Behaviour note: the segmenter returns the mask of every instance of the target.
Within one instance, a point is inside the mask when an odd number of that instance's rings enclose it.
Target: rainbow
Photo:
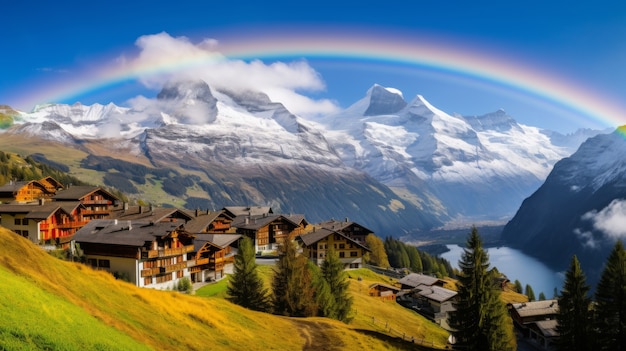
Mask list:
[[[414,38],[367,33],[341,35],[320,33],[314,35],[301,33],[289,34],[272,33],[268,35],[243,36],[220,41],[219,52],[228,59],[260,59],[329,58],[361,60],[431,69],[467,77],[532,96],[567,109],[601,124],[611,127],[626,124],[626,108],[617,102],[609,100],[604,95],[590,89],[583,84],[512,59],[475,48],[470,48],[451,41]],[[205,64],[208,61],[221,59],[213,54],[202,57],[157,63],[140,67],[124,67],[107,65],[74,79],[43,86],[18,99],[17,103],[22,106],[45,102],[66,101],[91,91],[101,90],[123,82],[136,80],[147,75]]]

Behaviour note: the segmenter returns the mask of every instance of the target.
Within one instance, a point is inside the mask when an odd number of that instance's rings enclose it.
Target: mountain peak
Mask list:
[[[201,101],[209,104],[210,105],[214,105],[216,101],[215,97],[212,95],[211,90],[208,84],[202,80],[187,80],[183,81],[170,81],[165,84],[157,96],[157,100],[181,100],[193,104],[192,101]]]
[[[404,108],[407,104],[399,90],[392,88],[386,88],[380,85],[376,84],[370,88],[367,93],[367,98],[369,98],[369,104],[364,114],[366,116],[370,116],[392,114],[396,113]]]
[[[463,116],[464,119],[471,125],[473,129],[477,131],[494,130],[500,132],[505,132],[515,128],[522,130],[517,121],[507,114],[505,110],[499,108],[497,111],[479,116]]]

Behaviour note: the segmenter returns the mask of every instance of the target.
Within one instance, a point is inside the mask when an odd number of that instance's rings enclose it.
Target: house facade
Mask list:
[[[373,231],[355,222],[351,221],[346,217],[343,221],[335,220],[334,219],[324,222],[318,224],[317,226],[340,232],[344,234],[350,238],[364,245],[366,245],[365,239],[369,234],[373,234]]]
[[[71,201],[76,202],[80,202],[84,207],[80,215],[88,221],[96,219],[104,219],[109,218],[119,200],[116,196],[99,187],[91,186],[72,186],[56,193],[52,198],[54,201],[61,202],[66,202]]]
[[[234,257],[238,240],[241,239],[242,235],[236,234],[209,234],[195,233],[194,246],[195,251],[188,256],[190,278],[192,282],[198,282],[215,281],[222,278],[227,274],[233,274],[233,269]]]
[[[50,199],[55,193],[52,191],[39,181],[32,180],[30,181],[11,181],[7,184],[0,186],[0,203],[9,203],[13,202],[20,203],[36,202],[40,199]]]
[[[232,221],[232,226],[236,228],[236,233],[247,236],[253,240],[255,245],[255,251],[258,253],[275,252],[286,239],[292,239],[304,232],[308,224],[302,215],[289,215],[264,214],[255,216],[238,216]]]
[[[553,299],[551,300],[546,300],[518,303],[509,305],[509,311],[514,323],[515,328],[519,330],[523,336],[544,350],[550,350],[554,348],[554,344],[559,335],[556,329],[557,323],[556,318],[558,314],[558,300]]]
[[[344,269],[355,269],[363,267],[363,255],[370,250],[367,247],[342,233],[325,228],[316,228],[314,230],[298,236],[296,238],[302,249],[303,254],[317,265],[321,265],[325,259],[328,250],[332,247],[338,255],[340,260],[344,265]]]

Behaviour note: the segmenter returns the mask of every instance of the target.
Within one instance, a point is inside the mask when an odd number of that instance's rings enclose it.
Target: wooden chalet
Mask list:
[[[302,215],[261,214],[256,216],[238,216],[232,221],[232,226],[236,228],[236,233],[250,237],[254,242],[256,252],[270,252],[278,249],[286,239],[292,239],[303,233],[308,224]]]
[[[369,295],[375,297],[380,297],[381,300],[386,301],[396,301],[396,295],[402,290],[398,287],[392,286],[387,284],[379,283],[374,283],[369,286]]]
[[[87,221],[95,219],[104,219],[108,218],[113,210],[115,205],[119,200],[116,196],[99,187],[93,186],[72,186],[58,192],[52,199],[58,202],[71,201],[78,201],[85,207],[81,214]]]
[[[38,204],[0,204],[0,225],[15,232],[16,233],[27,238],[35,244],[39,244],[58,245],[63,247],[68,245],[74,233],[81,227],[86,224],[82,217],[74,215],[81,206],[79,203],[67,204],[40,201]]]
[[[58,181],[52,177],[48,176],[39,180],[39,181],[50,193],[54,194],[64,188],[63,184]]]
[[[328,221],[320,223],[317,226],[340,232],[360,243],[366,245],[365,239],[369,234],[373,234],[373,231],[355,222],[350,221],[346,218],[342,221],[332,219]]]
[[[12,202],[21,203],[35,202],[41,199],[48,199],[54,196],[54,192],[49,190],[44,183],[34,180],[29,181],[11,181],[7,184],[0,186],[0,203],[8,203]]]
[[[454,306],[458,292],[435,285],[420,285],[407,293],[405,293],[403,299],[410,298],[411,308],[415,310],[422,315],[430,319],[446,329],[451,330],[447,323],[448,319],[449,313],[456,310]]]
[[[233,219],[225,210],[215,211],[204,211],[196,210],[194,211],[186,211],[192,218],[185,225],[185,229],[193,233],[206,233],[217,234],[234,233],[234,230],[231,226]]]
[[[237,246],[238,240],[243,236],[238,234],[195,234],[194,245],[194,252],[189,254],[188,259],[190,276],[192,282],[202,282],[222,279],[225,274],[233,273],[233,266],[235,251],[234,246]]]
[[[509,304],[509,311],[515,326],[522,334],[526,338],[543,349],[549,350],[554,347],[555,340],[559,335],[556,329],[557,324],[556,317],[558,313],[558,300],[554,299],[550,300],[537,301]]]
[[[327,250],[332,246],[338,254],[339,258],[344,264],[345,269],[351,269],[362,268],[363,262],[362,257],[369,249],[364,245],[349,237],[345,234],[340,232],[325,228],[315,228],[314,230],[296,237],[303,250],[303,254],[317,265],[321,265],[325,259]]]
[[[74,235],[76,246],[86,258],[86,262],[94,268],[108,271],[120,277],[127,279],[138,287],[146,287],[162,289],[170,288],[184,277],[189,277],[188,267],[191,263],[187,261],[188,253],[194,252],[193,235],[184,230],[181,222],[150,222],[107,220],[92,220]]]

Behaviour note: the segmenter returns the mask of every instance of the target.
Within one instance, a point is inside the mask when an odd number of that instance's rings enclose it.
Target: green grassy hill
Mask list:
[[[0,349],[5,350],[207,350],[295,350],[340,350],[355,349],[378,350],[425,350],[430,349],[402,341],[401,334],[425,338],[437,348],[443,348],[447,333],[434,324],[392,302],[386,302],[367,296],[367,287],[371,282],[384,279],[365,270],[351,272],[351,289],[355,299],[356,314],[352,323],[348,324],[322,318],[287,318],[247,310],[227,302],[219,291],[211,297],[138,288],[125,282],[116,280],[109,273],[97,271],[78,263],[65,262],[53,257],[23,238],[0,227],[0,342]]]

